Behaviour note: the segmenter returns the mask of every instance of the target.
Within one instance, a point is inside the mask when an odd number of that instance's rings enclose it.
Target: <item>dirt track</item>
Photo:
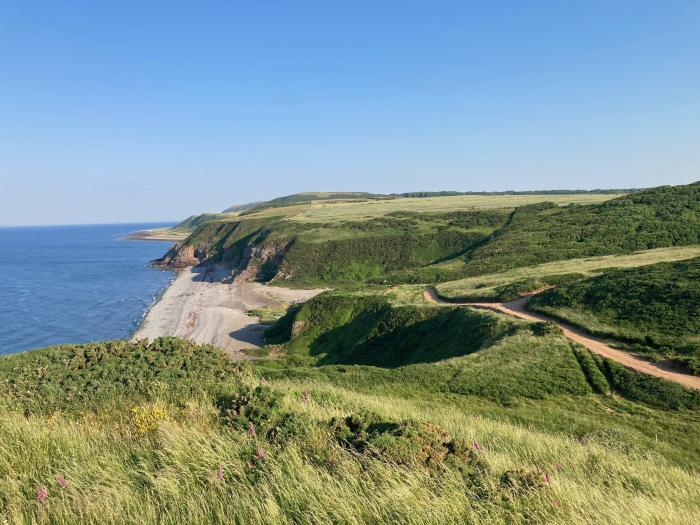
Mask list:
[[[610,347],[601,339],[592,336],[579,329],[544,315],[525,310],[525,305],[529,297],[522,297],[513,301],[501,303],[475,302],[450,302],[439,297],[432,287],[423,292],[424,299],[429,302],[439,304],[456,306],[467,306],[499,312],[530,321],[544,321],[554,323],[562,329],[566,337],[584,346],[593,352],[617,362],[630,369],[658,377],[681,384],[689,388],[700,390],[700,377],[681,373],[670,370],[636,357],[628,353]]]

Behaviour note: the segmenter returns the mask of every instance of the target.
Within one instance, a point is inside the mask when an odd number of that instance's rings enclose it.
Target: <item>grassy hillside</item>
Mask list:
[[[636,350],[654,354],[658,357],[671,357],[686,363],[693,372],[700,373],[700,257],[689,260],[658,264],[616,271],[549,290],[534,297],[529,304],[530,308],[562,319],[585,328],[594,333],[637,343]]]
[[[482,344],[481,352],[442,361],[388,368],[356,365],[320,365],[322,355],[311,356],[303,347],[323,337],[330,346],[344,311],[355,310],[355,317],[378,311],[371,298],[338,297],[321,307],[309,304],[305,320],[314,315],[323,329],[298,344],[288,357],[236,366],[214,349],[170,338],[149,345],[121,342],[49,348],[0,358],[0,512],[6,522],[89,523],[441,523],[569,523],[582,520],[628,523],[630,514],[648,522],[691,523],[699,518],[700,452],[692,431],[700,421],[697,408],[656,409],[653,403],[671,398],[656,379],[645,385],[624,369],[612,371],[626,390],[626,396],[595,394],[578,354],[556,334],[535,335],[529,325],[514,322],[515,332],[483,313],[486,326],[473,341]],[[494,377],[521,377],[501,384],[518,386],[531,375],[530,387],[540,392],[514,389],[496,396]],[[355,332],[359,340],[371,340],[379,322]],[[461,321],[470,327],[481,314],[468,312]],[[646,392],[647,400],[632,402],[633,392]],[[535,338],[544,340],[541,351],[531,352]],[[545,378],[560,367],[558,384]],[[305,353],[316,365],[301,364]]]
[[[224,220],[233,218],[230,213],[203,213],[203,214],[191,216],[172,227],[173,230],[191,230],[207,222]]]
[[[557,284],[531,301],[534,308],[619,337],[659,355],[696,359],[700,289],[699,184],[639,192],[619,198],[598,193],[535,195],[436,195],[297,194],[230,215],[191,217],[192,234],[164,257],[163,264],[227,263],[239,278],[302,285],[329,285],[334,288],[288,310],[272,308],[255,312],[274,323],[266,333],[268,346],[248,352],[259,359],[234,362],[217,349],[172,338],[136,343],[121,341],[53,347],[0,358],[0,523],[150,523],[441,524],[700,523],[700,392],[626,369],[571,342],[552,323],[532,323],[466,307],[428,305],[420,297],[427,283],[449,280],[437,288],[445,297],[507,298],[542,284]]]
[[[436,283],[536,266],[535,273],[546,270],[541,266],[556,261],[628,254],[662,248],[700,245],[700,183],[684,186],[655,188],[616,198],[610,194],[536,195],[466,195],[438,197],[349,200],[317,200],[300,204],[294,199],[282,201],[284,205],[254,209],[227,221],[203,223],[182,245],[181,249],[197,251],[199,261],[225,262],[244,267],[246,278],[283,281],[301,285],[365,281],[379,284]],[[561,283],[568,280],[560,270],[547,275],[539,275],[540,281],[527,276],[525,281],[503,291],[487,283],[483,292],[492,297],[507,297],[532,285]],[[542,202],[546,198],[562,204]],[[299,194],[317,198],[318,194]]]
[[[638,267],[662,262],[688,259],[700,256],[700,246],[685,246],[647,250],[623,255],[601,256],[550,262],[532,266],[517,268],[496,273],[476,276],[437,284],[436,289],[441,297],[457,301],[498,301],[509,300],[524,292],[554,285],[559,285],[597,275],[617,269]]]
[[[466,256],[467,271],[474,275],[539,264],[551,261],[594,256],[631,253],[636,251],[664,247],[700,244],[700,182],[684,186],[665,186],[621,197],[595,205],[558,207],[547,205],[522,206],[514,212],[507,225],[495,234],[491,240]]]
[[[277,282],[291,279],[300,284],[358,281],[379,277],[390,270],[420,266],[460,255],[466,249],[483,241],[508,218],[508,210],[479,210],[441,214],[398,213],[361,222],[309,223],[287,220],[282,217],[251,217],[233,221],[207,223],[200,226],[175,252],[173,256],[188,248],[199,253],[201,260],[212,262],[226,262],[237,268],[245,270],[250,278],[266,281],[276,277]]]

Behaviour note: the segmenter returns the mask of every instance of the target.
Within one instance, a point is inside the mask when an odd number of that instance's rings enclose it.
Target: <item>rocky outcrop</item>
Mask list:
[[[233,281],[259,281],[266,282],[282,278],[289,278],[285,273],[281,273],[280,269],[283,265],[284,256],[292,243],[267,242],[263,241],[262,243],[248,244],[245,249],[242,255],[234,261]]]
[[[152,262],[153,266],[163,267],[171,269],[182,269],[191,266],[195,266],[207,259],[207,247],[197,247],[182,243],[177,243],[161,258]]]
[[[207,244],[194,245],[184,242],[175,245],[160,259],[152,262],[154,266],[177,270],[210,262],[223,262],[231,268],[231,273],[227,281],[232,282],[251,281],[268,282],[274,280],[291,278],[291,274],[284,270],[284,257],[293,241],[282,242],[266,240],[265,234],[254,237],[247,243],[240,254],[228,260],[224,248],[212,251],[212,247]]]

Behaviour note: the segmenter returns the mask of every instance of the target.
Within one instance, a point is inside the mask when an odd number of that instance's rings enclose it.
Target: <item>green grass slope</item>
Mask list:
[[[59,347],[0,357],[0,514],[6,523],[323,523],[354,524],[365,523],[452,524],[475,523],[569,523],[584,520],[628,524],[631,514],[647,522],[692,523],[699,517],[700,456],[691,433],[699,421],[697,410],[658,410],[652,405],[584,391],[573,395],[561,389],[536,400],[514,395],[507,403],[473,393],[445,393],[424,378],[426,369],[442,370],[451,361],[391,368],[345,365],[307,367],[277,359],[236,366],[214,349],[166,337],[149,345],[123,342]],[[464,374],[502,376],[532,373],[537,364],[526,329],[464,358],[488,361]],[[504,363],[502,358],[514,352],[511,337],[525,337],[520,352]],[[487,357],[492,349],[503,353],[498,359]],[[571,368],[579,365],[569,346]]]
[[[654,354],[658,357],[669,357],[685,362],[694,373],[700,373],[700,257],[689,260],[658,264],[615,271],[574,283],[556,287],[532,298],[528,306],[535,310],[583,327],[593,333],[637,343],[637,350]]]
[[[225,213],[203,213],[198,215],[194,215],[189,217],[172,227],[173,230],[191,230],[207,222],[231,219],[232,215],[224,212]]]
[[[533,266],[517,268],[495,273],[470,277],[438,284],[435,289],[442,298],[458,301],[497,301],[513,299],[513,292],[524,292],[539,289],[553,285],[561,285],[618,269],[637,267],[664,262],[688,259],[700,256],[700,245],[647,250],[623,255],[601,256],[550,262]]]
[[[641,400],[659,407],[679,409],[700,407],[700,394],[690,392],[677,385],[657,380],[634,381],[637,374],[598,363],[599,372],[592,375],[592,368],[581,361],[580,352],[552,324],[524,322],[493,313],[462,307],[392,305],[381,295],[326,292],[293,309],[266,332],[271,343],[282,344],[283,360],[274,362],[274,366],[289,366],[292,373],[329,375],[342,384],[346,373],[353,380],[356,368],[343,365],[369,365],[361,369],[378,384],[390,384],[392,391],[409,395],[416,389],[447,394],[476,395],[503,402],[523,397],[541,400],[551,395],[586,395],[592,392],[616,392],[632,400]],[[603,388],[596,379],[605,376]]]
[[[551,261],[603,255],[621,254],[656,248],[700,244],[700,182],[684,186],[665,186],[632,194],[598,204],[558,208],[547,204],[527,206],[516,209],[508,223],[487,242],[466,256],[466,272],[475,275],[540,264]]]
[[[321,284],[331,282],[354,282],[379,277],[392,270],[425,265],[441,260],[457,257],[470,247],[482,242],[507,219],[507,210],[481,210],[476,211],[433,214],[398,213],[361,222],[309,223],[286,220],[284,216],[253,217],[232,221],[206,223],[197,228],[189,238],[176,249],[177,253],[189,247],[201,254],[201,260],[209,262],[226,262],[235,267],[248,269],[251,277],[265,282],[276,277],[278,281],[290,280],[303,284]]]

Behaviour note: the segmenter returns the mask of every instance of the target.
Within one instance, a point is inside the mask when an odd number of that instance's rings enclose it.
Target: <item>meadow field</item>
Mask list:
[[[507,195],[471,195],[363,200],[359,199],[331,201],[317,200],[301,204],[267,208],[259,211],[248,212],[251,218],[285,215],[291,220],[306,222],[360,221],[383,216],[398,212],[429,213],[445,213],[457,211],[502,208],[510,208],[547,201],[562,206],[570,204],[590,204],[602,202],[620,196],[620,194],[573,193],[564,195],[550,194]]]
[[[630,254],[592,257],[565,260],[518,268],[496,273],[477,276],[437,284],[435,288],[441,297],[454,301],[507,300],[513,298],[507,287],[511,285],[518,295],[523,291],[533,290],[553,285],[569,276],[573,279],[580,279],[604,273],[613,269],[630,268],[664,262],[688,259],[700,256],[700,246],[683,246],[648,250]]]

